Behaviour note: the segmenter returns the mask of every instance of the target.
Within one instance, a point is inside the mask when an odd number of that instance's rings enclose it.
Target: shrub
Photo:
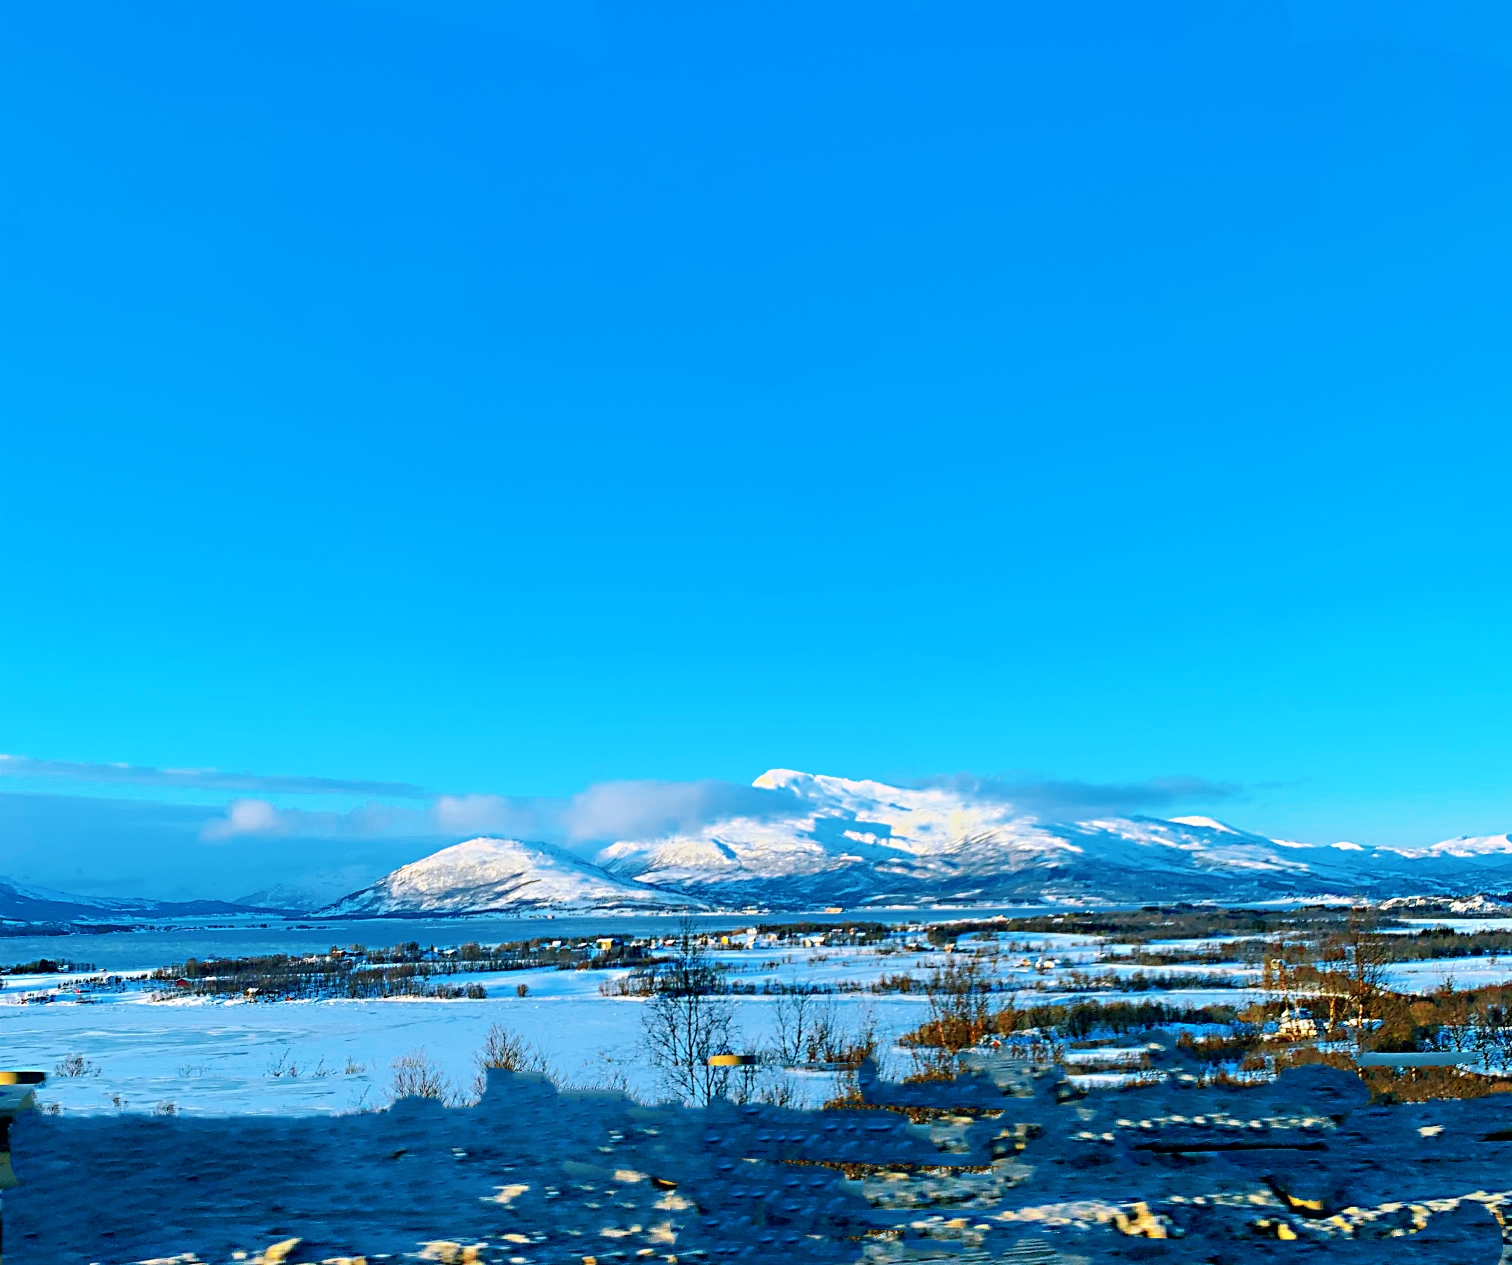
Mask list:
[[[493,1068],[515,1072],[548,1073],[548,1065],[544,1056],[533,1044],[499,1024],[493,1024],[487,1032],[484,1045],[475,1058],[477,1070],[473,1085],[474,1096],[481,1098],[486,1088],[488,1069]]]
[[[901,1037],[899,1044],[909,1048],[915,1063],[915,1074],[908,1079],[951,1079],[958,1070],[958,1055],[988,1034],[998,1030],[1012,1030],[1012,1005],[995,1012],[991,1004],[991,981],[985,977],[974,958],[960,962],[951,962],[934,970],[924,986],[929,1008],[929,1018],[917,1028]]]
[[[394,1075],[390,1090],[390,1097],[394,1100],[410,1097],[415,1097],[447,1101],[451,1096],[452,1092],[450,1083],[440,1069],[430,1062],[423,1049],[417,1049],[395,1059],[391,1065]]]
[[[476,1059],[479,1069],[495,1068],[518,1072],[543,1072],[547,1069],[544,1056],[528,1041],[499,1024],[495,1024],[488,1030],[483,1048],[479,1052]]]
[[[99,1068],[79,1053],[71,1053],[55,1064],[54,1075],[60,1078],[68,1078],[79,1077],[92,1074],[98,1075]]]

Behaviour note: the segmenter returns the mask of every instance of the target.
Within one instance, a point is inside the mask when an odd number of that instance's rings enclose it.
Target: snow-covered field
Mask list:
[[[161,1103],[192,1114],[343,1112],[387,1104],[394,1059],[421,1049],[446,1075],[461,1098],[472,1093],[476,1056],[491,1025],[501,1024],[535,1045],[560,1077],[584,1087],[621,1081],[646,1100],[657,1098],[660,1087],[641,1046],[641,1000],[601,996],[600,988],[626,971],[545,969],[444,977],[447,984],[482,983],[485,1000],[418,999],[254,1002],[200,998],[165,998],[146,982],[80,999],[59,986],[75,976],[8,976],[0,996],[0,1049],[5,1066],[37,1068],[50,1074],[39,1099],[68,1113],[156,1110]],[[1124,946],[1104,944],[1084,935],[1012,936],[995,945],[964,941],[1022,1005],[1084,997],[1243,1006],[1263,997],[1256,969],[1233,964],[1136,967],[1122,960]],[[893,944],[888,952],[860,946],[762,947],[716,952],[734,984],[759,989],[770,980],[833,989],[871,985],[884,975],[924,977],[948,955],[920,944]],[[830,992],[839,1022],[852,1029],[871,1019],[895,1073],[906,1071],[906,1056],[892,1048],[898,1035],[922,1021],[928,1005],[921,994]],[[1512,962],[1483,957],[1403,963],[1390,968],[1391,987],[1427,992],[1451,977],[1460,987],[1512,980]],[[778,998],[759,994],[733,997],[742,1049],[770,1045]],[[1085,989],[1087,977],[1126,977],[1138,971],[1196,975],[1192,989]],[[821,1073],[787,1073],[812,1104],[826,1097],[833,1082]],[[71,1055],[83,1060],[79,1075],[54,1074]],[[1213,974],[1244,981],[1249,987],[1211,988]],[[1168,950],[1193,949],[1199,942],[1171,942]],[[27,995],[51,997],[46,1003],[24,1001]]]
[[[599,987],[627,972],[541,970],[447,976],[448,984],[482,983],[489,995],[483,1001],[421,999],[253,1002],[196,998],[154,1000],[155,988],[144,982],[82,1002],[61,986],[74,976],[9,976],[0,998],[0,1043],[7,1066],[40,1068],[50,1074],[40,1098],[68,1112],[151,1111],[164,1102],[190,1113],[345,1111],[386,1104],[394,1059],[421,1048],[464,1095],[475,1076],[475,1057],[491,1024],[501,1024],[533,1043],[557,1072],[576,1084],[594,1085],[622,1076],[639,1096],[655,1098],[659,1087],[640,1046],[641,1001],[601,996]],[[796,948],[717,953],[739,984],[760,986],[769,979],[834,988],[843,982],[869,984],[884,973],[923,976],[946,955],[936,952],[879,954],[864,948]],[[926,1002],[921,995],[830,994],[841,1023],[854,1029],[869,1015],[887,1047],[924,1017]],[[757,995],[732,999],[744,1048],[760,1048],[770,1042],[777,997]],[[1063,996],[1053,982],[1066,968],[1021,968],[1004,959],[1005,972],[1047,1002]],[[1061,937],[1041,947],[1065,962],[1090,963],[1090,945],[1075,950]],[[1162,995],[1191,1004],[1235,1000],[1233,989]],[[823,1098],[831,1086],[825,1075],[796,1074],[804,1097]],[[67,1076],[52,1073],[71,1054],[84,1059],[83,1075]],[[27,1005],[22,998],[43,994],[55,1000]]]

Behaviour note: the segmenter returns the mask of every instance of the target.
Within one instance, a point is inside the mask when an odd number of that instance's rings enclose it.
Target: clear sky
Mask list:
[[[962,773],[1117,784],[1193,778],[1183,807],[1297,839],[1412,843],[1512,828],[1512,440],[1512,9],[1478,0],[741,4],[497,0],[90,3],[12,0],[0,17],[0,749],[38,761],[205,768],[516,796],[567,796],[616,779],[747,781],[772,765],[888,780]],[[77,837],[87,800],[162,789],[31,765],[10,794],[59,796],[47,856]],[[104,878],[76,855],[57,886]],[[145,867],[123,837],[111,873]]]

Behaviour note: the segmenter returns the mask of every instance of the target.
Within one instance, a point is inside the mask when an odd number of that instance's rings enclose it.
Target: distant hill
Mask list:
[[[442,850],[418,862],[397,869],[381,880],[322,909],[322,916],[369,916],[500,912],[511,913],[544,910],[618,910],[649,912],[699,907],[696,900],[649,886],[617,879],[596,866],[552,845],[491,838],[476,838]]]
[[[278,883],[255,892],[239,897],[235,903],[246,906],[302,914],[308,914],[329,904],[347,894],[352,888],[351,880],[345,883],[318,875],[304,878],[297,882]]]
[[[79,896],[24,886],[0,878],[0,920],[28,923],[107,923],[266,912],[255,907],[230,902],[207,900],[168,902],[140,899]]]

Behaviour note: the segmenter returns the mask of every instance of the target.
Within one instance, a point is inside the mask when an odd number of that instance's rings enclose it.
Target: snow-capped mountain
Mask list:
[[[909,901],[925,890],[942,899],[991,899],[1000,891],[979,891],[984,877],[1054,869],[1073,860],[1076,848],[1006,803],[972,799],[950,789],[904,789],[877,783],[774,770],[755,780],[758,788],[779,792],[766,816],[726,817],[694,833],[616,842],[601,850],[595,860],[609,872],[639,882],[697,894],[719,904],[793,906],[816,904]]]
[[[1120,818],[1061,824],[1042,822],[1011,802],[950,787],[905,788],[775,769],[757,779],[755,786],[782,793],[790,801],[764,817],[737,817],[714,822],[696,833],[612,843],[595,858],[610,873],[642,883],[687,892],[721,905],[890,904],[924,900],[977,903],[1058,897],[1127,900],[1292,894],[1316,888],[1316,878],[1351,889],[1355,880],[1340,874],[1331,849],[1304,860],[1295,850],[1202,817],[1171,821]]]
[[[551,845],[492,838],[476,838],[447,848],[394,871],[377,882],[322,909],[324,916],[373,916],[501,912],[512,913],[539,910],[619,910],[648,912],[697,907],[698,902],[685,896],[617,879],[594,865]]]
[[[992,904],[1067,899],[1125,903],[1190,899],[1237,901],[1326,896],[1456,895],[1512,889],[1512,841],[1506,835],[1454,840],[1419,849],[1367,849],[1351,843],[1317,845],[1266,838],[1209,817],[1110,817],[1064,822],[1046,821],[1000,796],[957,786],[910,788],[774,769],[754,782],[766,795],[760,809],[721,818],[696,829],[610,842],[589,862],[552,845],[480,838],[445,849],[329,906],[324,914],[463,913],[541,909],[666,909],[696,905],[798,910],[828,905]]]
[[[1067,823],[1046,822],[1001,798],[948,786],[907,788],[773,769],[754,784],[792,798],[763,817],[729,817],[692,832],[651,839],[618,841],[599,851],[597,862],[616,876],[692,894],[724,906],[756,903],[791,908],[827,903],[880,905],[923,901],[984,902],[1077,898],[1124,902],[1181,899],[1243,900],[1316,895],[1389,895],[1404,892],[1465,892],[1512,886],[1512,847],[1506,836],[1454,841],[1417,852],[1365,849],[1352,844],[1314,845],[1265,838],[1208,817],[1092,819]]]
[[[323,908],[353,891],[357,886],[371,877],[371,872],[356,875],[325,872],[304,875],[296,882],[282,882],[236,898],[238,904],[285,912],[308,914]]]

